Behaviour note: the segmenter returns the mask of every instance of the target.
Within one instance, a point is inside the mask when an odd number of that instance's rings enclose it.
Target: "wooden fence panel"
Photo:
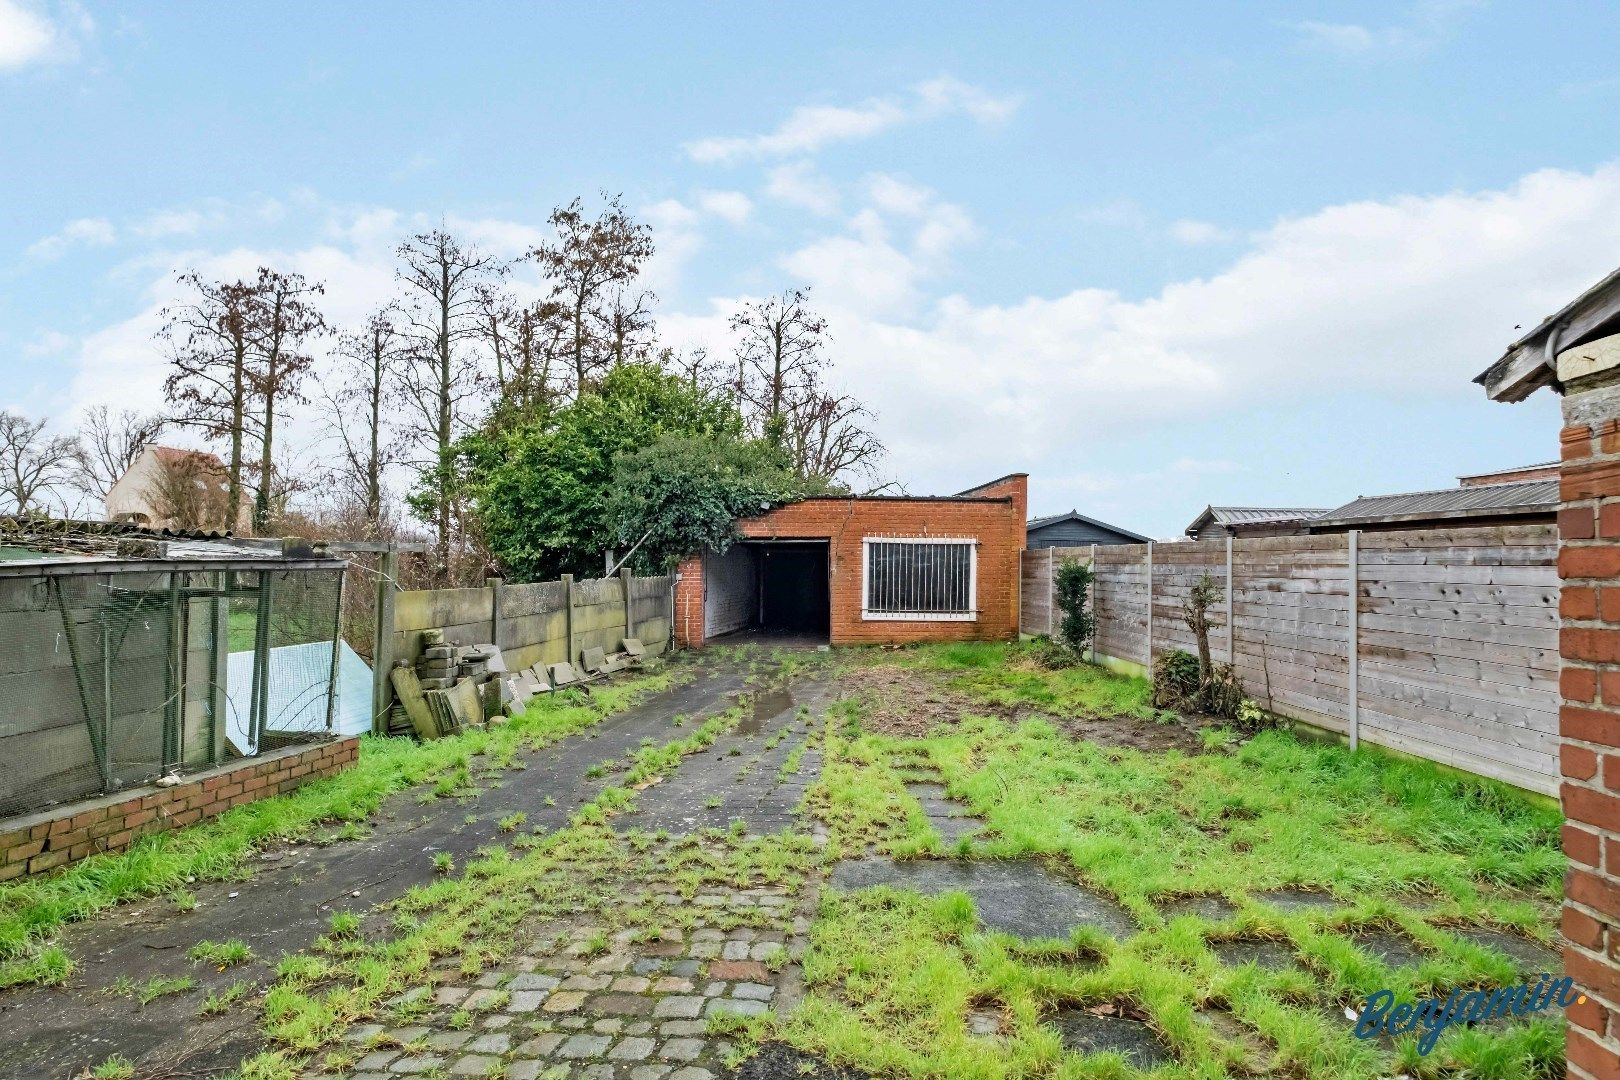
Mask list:
[[[1149,549],[1144,544],[1098,548],[1096,605],[1098,654],[1144,665],[1167,649],[1197,649],[1181,608],[1191,586],[1206,572],[1222,584],[1228,599],[1212,616],[1211,655],[1225,660],[1228,619],[1236,668],[1249,696],[1279,714],[1347,735],[1354,717],[1358,738],[1545,793],[1556,791],[1559,594],[1556,528],[1537,525],[1360,533],[1353,577],[1348,536],[1339,534],[1233,540],[1229,573],[1225,540],[1153,545],[1151,594],[1148,581]],[[1039,550],[1025,555],[1021,622],[1025,632],[1045,632],[1048,560]],[[1352,631],[1356,645],[1356,702],[1350,701]]]

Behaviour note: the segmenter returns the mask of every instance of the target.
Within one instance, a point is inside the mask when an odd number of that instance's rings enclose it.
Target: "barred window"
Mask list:
[[[867,538],[863,541],[864,559],[863,618],[873,620],[972,621],[976,616],[976,543],[970,539],[909,538],[905,539]]]

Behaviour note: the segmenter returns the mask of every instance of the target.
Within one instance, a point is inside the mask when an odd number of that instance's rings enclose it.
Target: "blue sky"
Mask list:
[[[947,492],[1017,468],[1032,473],[1033,512],[1078,509],[1152,535],[1174,536],[1206,502],[1332,506],[1358,494],[1447,486],[1455,475],[1556,457],[1556,401],[1492,407],[1468,381],[1526,327],[1613,267],[1620,252],[1620,74],[1570,60],[1566,27],[1590,41],[1620,40],[1620,7],[1596,4],[1417,3],[1383,4],[854,5],[102,4],[0,0],[0,407],[72,422],[88,403],[156,405],[163,367],[149,337],[178,268],[240,273],[267,259],[327,279],[333,317],[355,321],[390,290],[390,247],[406,230],[442,221],[497,251],[521,251],[552,206],[577,194],[616,190],[656,231],[660,325],[669,344],[724,346],[724,316],[744,297],[808,283],[832,320],[839,381],[870,401],[891,452],[886,469],[915,492]]]

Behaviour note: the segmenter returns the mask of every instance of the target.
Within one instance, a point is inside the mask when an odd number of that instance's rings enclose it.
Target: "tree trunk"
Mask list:
[[[438,445],[438,535],[437,552],[441,576],[448,581],[450,554],[450,506],[451,384],[450,310],[451,286],[448,265],[441,260],[441,288],[440,293],[441,325],[439,337],[439,391],[437,437]]]
[[[228,482],[227,505],[228,521],[224,524],[227,531],[237,530],[240,521],[242,490],[243,446],[243,427],[245,420],[245,342],[240,335],[233,340],[232,404],[231,443]]]

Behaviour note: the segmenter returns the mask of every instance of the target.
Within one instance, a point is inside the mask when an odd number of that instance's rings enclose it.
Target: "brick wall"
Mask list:
[[[1018,628],[1020,555],[1025,545],[1027,510],[1027,477],[1018,473],[953,499],[828,498],[805,500],[737,523],[744,538],[829,541],[830,639],[833,644],[899,643],[916,641],[1016,639]],[[863,537],[969,537],[977,540],[977,620],[958,622],[864,620],[861,616]],[[702,559],[693,558],[681,563],[676,591],[676,632],[679,643],[695,646],[703,644],[704,580]]]
[[[0,881],[41,873],[94,854],[124,850],[140,836],[180,828],[217,815],[236,806],[292,790],[311,779],[335,774],[348,768],[357,759],[358,738],[350,737],[311,746],[290,747],[189,776],[173,787],[148,787],[72,804],[0,822]]]
[[[1612,417],[1595,421],[1566,406],[1569,416],[1561,438],[1562,447],[1559,573],[1561,578],[1560,766],[1562,774],[1563,846],[1569,859],[1562,922],[1566,973],[1589,995],[1585,1002],[1570,1009],[1567,1050],[1569,1076],[1594,1079],[1620,1076],[1620,966],[1620,791],[1620,421]]]

